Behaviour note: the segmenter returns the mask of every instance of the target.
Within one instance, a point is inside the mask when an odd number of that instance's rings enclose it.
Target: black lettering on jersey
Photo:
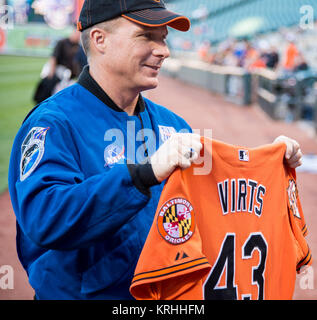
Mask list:
[[[247,211],[246,199],[247,193],[247,183],[245,179],[238,179],[238,192],[237,207],[237,211]]]
[[[258,190],[257,188],[256,200],[258,205],[260,205],[260,207],[256,205],[254,207],[254,211],[256,215],[261,216],[263,207],[263,196],[265,195],[266,189],[263,185],[259,185]]]
[[[236,181],[235,179],[231,179],[231,212],[235,212],[236,210]]]
[[[225,216],[228,212],[228,179],[223,182],[218,183],[218,192],[221,205],[223,213]]]
[[[263,198],[266,192],[266,188],[255,180],[249,179],[239,178],[241,179],[227,179],[221,182],[217,183],[218,189],[219,198],[223,214],[224,216],[230,212],[232,213],[237,212],[244,212],[255,213],[259,217],[261,216],[263,207]]]
[[[248,186],[250,186],[251,190],[249,198],[249,203],[248,212],[252,213],[253,212],[254,200],[254,192],[256,188],[258,183],[256,181],[249,179],[248,182]]]

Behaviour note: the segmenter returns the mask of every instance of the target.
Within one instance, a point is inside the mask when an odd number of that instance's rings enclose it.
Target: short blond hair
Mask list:
[[[93,28],[99,28],[110,33],[113,32],[119,21],[121,17],[119,17],[114,19],[102,22],[84,30],[81,34],[81,44],[84,51],[87,57],[88,60],[90,56],[90,33]]]

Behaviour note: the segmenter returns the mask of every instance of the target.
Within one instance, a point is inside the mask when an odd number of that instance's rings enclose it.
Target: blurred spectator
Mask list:
[[[225,66],[238,66],[238,59],[234,52],[233,47],[230,47],[226,49],[224,53],[223,58],[222,64]]]
[[[267,59],[266,57],[268,45],[269,44],[265,41],[261,41],[256,45],[252,46],[248,45],[247,53],[247,57],[245,60],[243,67],[250,71],[251,72],[259,68],[266,68],[266,63]]]
[[[59,40],[54,49],[52,55],[49,60],[44,66],[41,73],[41,78],[36,87],[34,92],[33,99],[36,103],[40,103],[55,93],[72,84],[79,75],[84,66],[87,62],[84,52],[79,44],[80,40],[80,32],[76,30],[73,30],[69,37]]]
[[[209,41],[207,40],[206,40],[199,46],[198,51],[198,55],[201,60],[209,63],[213,63],[213,56],[211,52],[211,45]]]
[[[80,32],[76,30],[73,30],[69,37],[59,40],[55,47],[52,55],[49,61],[49,72],[48,77],[51,78],[55,75],[57,66],[63,66],[71,71],[71,78],[75,78],[78,77],[81,71],[80,65],[76,57],[80,48],[80,43],[79,45],[80,37]]]
[[[302,53],[299,53],[295,60],[294,67],[293,71],[295,72],[308,70],[309,68],[308,64],[304,57]]]
[[[299,53],[296,45],[294,36],[290,35],[287,36],[288,44],[285,53],[284,62],[283,66],[285,70],[290,71],[291,71],[294,69],[295,65],[295,60]]]
[[[258,57],[258,52],[252,44],[248,41],[246,43],[246,51],[244,59],[243,66],[247,68],[250,64],[254,62]]]
[[[266,68],[274,71],[288,74],[294,72],[301,71],[309,69],[309,64],[295,43],[295,36],[290,33],[277,39],[274,35],[270,38],[266,37],[253,38],[252,40],[237,40],[231,38],[217,44],[213,44],[208,40],[203,41],[199,47],[197,52],[200,59],[206,62],[217,65],[239,67],[244,68],[250,72],[253,72],[257,69],[262,68]],[[286,48],[284,45],[286,41]]]
[[[245,61],[245,57],[247,52],[247,46],[245,42],[239,42],[235,44],[233,50],[234,56],[235,56],[237,60],[236,62],[237,66],[242,67],[243,67]]]
[[[274,46],[271,46],[270,50],[267,52],[266,57],[266,67],[270,69],[276,69],[278,65],[279,61],[279,54],[277,50]]]
[[[254,71],[256,69],[262,68],[266,68],[266,62],[265,55],[261,54],[260,52],[256,52],[253,58],[253,62],[251,59],[250,63],[248,67],[249,71]]]

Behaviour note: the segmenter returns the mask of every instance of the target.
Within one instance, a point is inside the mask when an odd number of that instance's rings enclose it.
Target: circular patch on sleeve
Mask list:
[[[168,242],[172,244],[181,244],[189,240],[192,236],[194,232],[195,228],[195,217],[193,208],[190,202],[183,198],[174,198],[164,203],[164,204],[160,209],[158,216],[157,221],[158,230],[161,236]]]
[[[45,142],[45,137],[47,132],[50,128],[37,127],[33,127],[29,132],[23,142],[21,148],[21,155],[22,153],[20,164],[20,180],[23,181],[33,172],[38,165],[43,156],[45,148],[44,146]]]

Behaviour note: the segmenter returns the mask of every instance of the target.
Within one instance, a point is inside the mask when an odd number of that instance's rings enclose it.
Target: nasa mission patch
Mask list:
[[[193,208],[190,202],[183,198],[174,198],[164,203],[159,212],[157,220],[157,224],[160,235],[168,242],[172,244],[181,244],[189,240],[192,236],[194,232],[195,226],[195,217]]]
[[[20,180],[23,181],[33,172],[38,165],[42,158],[44,154],[45,146],[44,148],[46,134],[50,127],[45,128],[41,127],[33,127],[29,132],[23,142],[21,147],[21,151],[20,172]]]
[[[115,143],[111,144],[105,148],[104,153],[105,167],[107,167],[111,168],[117,163],[124,163],[125,157],[124,152],[125,154],[125,149],[124,145],[121,146]]]

